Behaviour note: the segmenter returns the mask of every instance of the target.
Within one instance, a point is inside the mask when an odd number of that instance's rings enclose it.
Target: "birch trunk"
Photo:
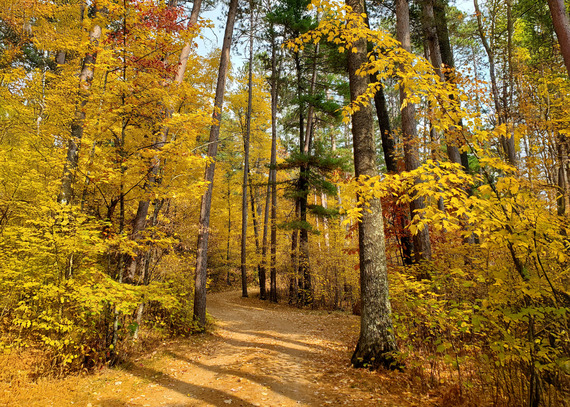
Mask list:
[[[75,173],[78,165],[80,146],[83,135],[86,116],[85,110],[90,92],[91,83],[94,76],[94,67],[97,57],[97,53],[96,49],[101,38],[102,30],[100,25],[96,24],[91,28],[89,35],[89,50],[84,57],[81,70],[79,77],[79,91],[78,89],[79,100],[71,127],[71,137],[68,143],[67,155],[62,178],[61,192],[58,201],[63,204],[71,204],[74,197],[73,185]],[[60,58],[64,58],[64,54]]]

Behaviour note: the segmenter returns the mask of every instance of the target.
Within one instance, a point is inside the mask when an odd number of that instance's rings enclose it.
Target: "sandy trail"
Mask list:
[[[208,312],[215,318],[217,327],[213,333],[165,343],[157,349],[152,358],[144,358],[120,369],[108,369],[94,376],[64,379],[60,381],[41,381],[23,393],[15,394],[9,405],[67,406],[72,405],[111,407],[122,406],[140,407],[145,406],[344,406],[391,406],[430,405],[429,401],[414,397],[400,385],[394,386],[394,373],[381,374],[349,368],[348,363],[358,330],[358,318],[347,314],[300,310],[251,298],[241,298],[239,292],[227,292],[211,295],[208,299]],[[51,395],[46,389],[60,386],[61,391]],[[22,404],[22,396],[26,397],[26,403]]]

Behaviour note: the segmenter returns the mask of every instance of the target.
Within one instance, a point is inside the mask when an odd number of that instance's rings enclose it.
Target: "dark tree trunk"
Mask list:
[[[387,105],[384,93],[383,86],[380,86],[374,97],[377,117],[381,134],[382,145],[384,158],[386,165],[387,172],[395,174],[399,172],[396,156],[397,156],[396,145],[392,132],[389,117]],[[379,82],[379,80],[375,74],[370,80],[374,82]]]
[[[297,297],[296,302],[304,305],[312,303],[312,288],[309,264],[308,237],[308,232],[306,228],[307,216],[307,201],[309,190],[308,174],[309,168],[306,163],[301,163],[299,171],[299,178],[296,185],[297,189],[297,219],[301,221],[302,225],[293,238],[293,242],[295,245],[295,255],[291,254],[294,261],[295,277],[295,282],[298,283],[293,285],[295,293]],[[304,117],[305,111],[302,99],[303,92],[301,63],[299,55],[295,53],[295,66],[297,78],[297,95],[299,102],[299,150],[304,155],[308,155],[310,151],[312,122],[313,118],[313,106],[309,105],[307,112],[306,132]],[[310,92],[314,90],[314,85],[316,69],[316,55],[315,58]]]
[[[310,169],[308,164],[304,163],[300,169],[300,176],[298,184],[298,189],[300,196],[300,218],[304,226],[301,229],[299,235],[299,274],[303,281],[300,301],[302,305],[311,305],[313,302],[313,292],[310,266],[309,245],[308,231],[306,227],[307,223],[307,214],[309,187],[309,173]],[[314,106],[310,103],[307,112],[307,121],[305,135],[305,139],[300,146],[302,153],[306,156],[310,155],[314,128],[314,122],[313,118],[314,112]],[[313,96],[316,82],[317,66],[317,60],[319,47],[317,43],[314,53],[312,68],[312,75],[310,84],[309,97]]]
[[[381,133],[383,151],[387,172],[392,174],[396,174],[400,172],[397,164],[396,155],[396,144],[393,138],[383,87],[381,86],[374,96],[377,117]],[[402,250],[402,259],[403,263],[409,265],[413,263],[413,245],[411,240],[406,231],[406,227],[408,223],[407,217],[401,216],[397,219],[401,233],[400,242]],[[378,78],[374,75],[370,80],[378,82]]]
[[[400,173],[400,168],[398,168],[396,143],[394,139],[390,123],[388,109],[385,97],[383,84],[374,95],[374,100],[377,118],[380,130],[384,158],[386,165],[387,173],[394,174]],[[400,210],[397,211],[395,222],[398,228],[399,237],[397,237],[401,250],[402,263],[408,265],[413,264],[413,243],[406,229],[409,222],[406,211],[399,205]],[[369,77],[370,83],[376,83],[380,82],[378,75],[374,74]],[[368,17],[365,22],[369,26]],[[364,4],[366,9],[366,0]],[[368,44],[369,48],[371,44]]]
[[[290,277],[289,296],[289,304],[297,304],[300,299],[300,290],[303,290],[303,282],[299,274],[300,269],[298,248],[299,246],[299,230],[295,229],[292,233],[291,238],[291,258],[292,272]],[[300,200],[297,198],[295,206],[295,218],[300,219]]]
[[[272,39],[271,76],[271,128],[272,138],[271,151],[270,174],[269,181],[271,185],[271,233],[270,252],[271,256],[270,263],[270,301],[274,302],[278,302],[277,291],[276,254],[277,240],[277,186],[276,179],[277,131],[277,109],[278,87],[277,50],[276,37],[272,25],[271,30]]]
[[[241,240],[241,269],[242,291],[242,297],[248,297],[247,280],[247,266],[246,262],[247,252],[247,220],[248,216],[247,199],[247,190],[249,171],[249,154],[251,130],[252,99],[253,51],[253,2],[250,0],[250,39],[249,43],[250,47],[248,75],[248,103],[246,119],[246,131],[244,137],[244,156],[243,173],[242,196],[242,217]]]
[[[454,58],[450,42],[445,8],[446,4],[445,0],[431,0],[433,5],[433,10],[437,35],[438,39],[442,62],[446,68],[454,68],[455,66]],[[462,151],[460,154],[461,164],[466,172],[469,172],[469,164],[467,151]],[[455,82],[455,79],[452,70],[447,69],[444,73],[446,81],[451,82]],[[458,145],[462,145],[464,143],[459,142]],[[460,126],[462,125],[460,121]]]
[[[354,367],[367,367],[373,369],[383,366],[390,367],[394,361],[393,352],[397,351],[391,318],[391,309],[389,296],[382,210],[380,199],[372,199],[368,208],[362,211],[362,217],[359,223],[359,244],[360,276],[362,307],[360,337],[351,361]],[[371,105],[367,104],[352,115],[352,127],[355,171],[357,176],[373,177],[377,175],[376,158],[373,125],[373,114]],[[362,39],[353,44],[357,51],[348,53],[348,64],[351,100],[355,100],[360,95],[365,93],[369,82],[368,78],[355,74],[360,66],[366,62],[366,40]],[[362,13],[364,9],[361,0],[347,0],[346,3],[357,13]]]
[[[206,292],[207,270],[207,254],[211,206],[213,183],[215,171],[215,158],[217,153],[218,143],[224,96],[225,87],[229,62],[230,50],[237,7],[237,0],[230,0],[228,15],[221,55],[216,91],[213,117],[214,123],[211,128],[208,147],[208,157],[213,160],[207,165],[205,172],[205,179],[208,184],[207,190],[202,198],[199,225],[195,282],[194,305],[193,317],[198,324],[199,328],[204,329],[206,322]]]
[[[231,187],[230,183],[232,178],[228,177],[227,193],[228,215],[227,239],[226,256],[226,263],[227,271],[226,282],[229,287],[232,283],[231,279],[230,264],[230,255],[231,233],[231,199],[230,201],[231,193]]]
[[[406,171],[412,171],[416,169],[420,166],[419,159],[418,142],[415,115],[415,106],[409,102],[405,107],[401,109],[402,123],[402,128],[404,147],[404,156]],[[396,0],[397,27],[397,39],[407,51],[411,51],[408,0]],[[424,230],[419,231],[413,236],[414,248],[414,255],[416,262],[431,259],[431,246],[428,228],[424,226]],[[423,198],[414,199],[410,204],[410,210],[413,217],[417,211],[425,208],[425,204]],[[401,104],[406,98],[406,94],[405,89],[401,86],[400,91]]]
[[[425,37],[429,50],[429,55],[431,63],[443,82],[451,78],[448,70],[445,75],[442,69],[442,64],[447,68],[453,68],[453,56],[448,42],[446,45],[446,55],[447,61],[443,61],[443,54],[441,45],[445,42],[439,39],[440,32],[449,41],[447,31],[444,33],[439,31],[447,30],[447,25],[445,21],[438,24],[435,18],[433,0],[422,0],[422,11],[423,15],[422,22]],[[453,140],[447,137],[446,144],[447,153],[450,161],[458,164],[462,164],[461,154],[458,145],[457,140]],[[445,19],[445,10],[444,8],[441,17]]]
[[[512,0],[506,0],[507,6],[507,24],[508,46],[507,44],[508,69],[509,97],[509,110],[513,105],[514,83],[513,61],[512,63],[513,49],[513,43],[512,41],[514,33],[514,20],[512,14]],[[508,134],[503,137],[503,148],[511,165],[516,167],[517,162],[516,155],[515,141],[513,127],[512,126],[507,130]],[[514,120],[511,116],[511,122]]]
[[[250,173],[248,184],[249,188],[250,204],[252,215],[252,221],[253,225],[254,235],[256,254],[259,254],[261,249],[259,239],[259,227],[257,218],[259,214],[258,213],[260,210],[259,205],[256,211],[256,195],[254,187],[251,181],[251,175]],[[259,273],[261,267],[261,262],[258,262],[257,268]]]
[[[305,174],[303,174],[299,180],[299,191],[301,191],[305,194],[299,199],[300,218],[304,226],[299,231],[299,259],[298,264],[299,270],[298,274],[303,283],[300,286],[300,296],[299,300],[302,305],[309,305],[313,303],[312,286],[309,259],[309,248],[308,231],[306,226],[307,222],[307,203],[308,185],[308,181]],[[303,172],[307,171],[307,169],[300,170]]]
[[[261,264],[259,268],[259,277],[260,295],[260,299],[265,300],[267,299],[267,289],[266,285],[267,275],[267,260],[268,238],[268,232],[269,216],[271,201],[271,188],[272,170],[270,167],[269,172],[268,182],[266,188],[266,194],[264,212],[263,227],[262,248],[261,252],[262,256]]]

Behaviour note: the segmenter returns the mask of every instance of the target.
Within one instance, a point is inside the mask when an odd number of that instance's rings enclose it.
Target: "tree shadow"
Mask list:
[[[268,333],[261,332],[257,330],[239,329],[227,326],[222,329],[235,333],[249,335],[255,337],[261,337],[270,339],[291,344],[324,351],[330,350],[330,348],[321,345],[304,342],[300,340],[291,339],[280,336],[272,335]]]
[[[310,384],[298,379],[302,377],[300,371],[292,371],[287,369],[288,365],[287,360],[279,357],[278,362],[272,362],[272,367],[278,372],[278,376],[245,372],[230,365],[224,366],[207,365],[198,361],[190,359],[182,354],[175,352],[168,352],[171,356],[184,362],[219,375],[236,376],[269,388],[272,391],[295,401],[316,402],[313,398]],[[224,342],[234,347],[245,349],[257,348],[261,351],[266,350],[280,353],[294,359],[311,360],[317,359],[320,355],[316,353],[305,350],[296,349],[285,346],[261,343],[250,343],[228,338],[224,338]],[[261,367],[267,364],[267,360],[259,357],[255,357],[247,360],[246,362],[254,367]],[[246,361],[238,362],[239,366]],[[300,397],[302,397],[309,400],[301,400]],[[294,366],[299,364],[295,361]]]
[[[177,392],[188,397],[197,399],[219,406],[230,404],[234,406],[247,407],[255,407],[255,405],[233,394],[222,391],[211,387],[194,385],[175,378],[164,372],[146,367],[132,364],[124,367],[128,372],[140,378],[149,380],[163,387]],[[100,400],[101,405],[107,407],[113,407],[124,406],[125,402],[115,399]],[[194,362],[188,360],[187,362],[195,365],[201,367]],[[231,403],[227,402],[231,399]]]
[[[302,383],[298,380],[294,379],[292,375],[280,375],[279,379],[268,375],[251,373],[230,367],[213,366],[190,360],[181,355],[176,356],[185,362],[194,364],[195,366],[219,375],[235,376],[256,383],[269,389],[273,392],[279,394],[297,402],[314,403],[313,398],[307,394],[311,389],[307,388],[307,384]],[[261,358],[253,358],[258,360],[261,365],[265,360]]]

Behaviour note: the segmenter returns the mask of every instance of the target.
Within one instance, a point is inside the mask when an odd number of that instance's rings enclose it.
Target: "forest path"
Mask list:
[[[208,311],[216,319],[216,328],[212,334],[197,335],[189,339],[165,342],[149,357],[142,358],[119,369],[107,369],[95,375],[64,379],[57,381],[42,380],[29,389],[19,388],[20,398],[16,393],[9,405],[63,406],[78,405],[91,407],[196,406],[345,406],[424,406],[432,404],[409,390],[402,382],[403,376],[397,372],[378,373],[350,368],[348,364],[358,331],[358,317],[334,312],[301,310],[252,298],[241,298],[237,291],[208,295]],[[25,397],[27,403],[21,404],[21,397]]]

